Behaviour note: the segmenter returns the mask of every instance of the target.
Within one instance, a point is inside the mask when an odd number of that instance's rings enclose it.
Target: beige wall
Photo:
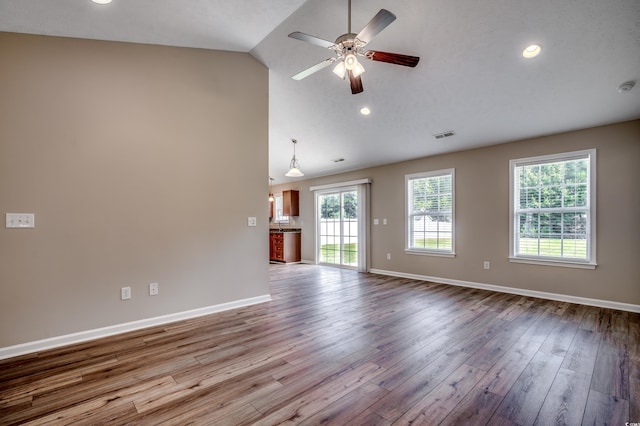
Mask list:
[[[637,187],[640,180],[640,120],[617,124],[427,158],[278,186],[276,191],[288,187],[301,190],[301,216],[298,220],[303,229],[303,259],[314,260],[314,199],[309,186],[371,177],[371,218],[388,218],[388,225],[371,226],[371,268],[382,270],[517,288],[640,305],[640,220],[640,199]],[[508,259],[509,200],[508,195],[510,159],[564,152],[597,148],[597,268],[592,270],[510,263]],[[405,174],[436,170],[455,167],[456,195],[456,258],[404,255]],[[491,262],[491,270],[483,270],[482,263],[485,259]],[[391,253],[392,259],[386,261],[386,253]]]
[[[0,208],[1,212],[35,213],[35,230],[0,229],[0,347],[215,305],[268,294],[267,188],[268,126],[268,70],[248,54],[226,52],[0,33]],[[127,302],[118,300],[121,286],[132,286],[133,298]],[[147,284],[158,281],[161,293],[154,297],[147,296]],[[247,228],[247,216],[257,216],[258,227]],[[243,174],[237,175],[237,164],[242,164]]]

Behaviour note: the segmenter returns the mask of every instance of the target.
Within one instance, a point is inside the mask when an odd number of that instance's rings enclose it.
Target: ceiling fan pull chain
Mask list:
[[[351,0],[348,0],[348,29],[347,33],[350,34],[351,32]]]

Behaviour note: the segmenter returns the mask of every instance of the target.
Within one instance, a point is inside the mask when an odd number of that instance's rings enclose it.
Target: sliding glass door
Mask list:
[[[317,248],[319,263],[323,263],[358,268],[359,257],[358,252],[359,235],[358,192],[357,188],[342,188],[338,190],[317,193],[317,205],[318,211],[316,216],[318,229]]]

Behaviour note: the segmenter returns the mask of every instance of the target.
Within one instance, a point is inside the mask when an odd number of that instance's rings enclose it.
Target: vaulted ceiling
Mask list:
[[[420,56],[420,63],[414,68],[364,60],[363,93],[352,95],[348,82],[335,77],[330,66],[298,82],[290,76],[334,55],[332,50],[286,37],[295,30],[333,41],[348,30],[347,0],[272,0],[265,2],[242,0],[114,0],[108,5],[97,5],[88,0],[0,0],[0,31],[5,31],[248,52],[269,68],[269,172],[278,184],[292,179],[284,177],[292,154],[291,138],[298,139],[296,153],[306,177],[314,177],[447,152],[640,118],[640,87],[620,93],[617,88],[624,82],[640,80],[640,3],[636,0],[483,0],[352,0],[352,31],[357,34],[382,7],[398,17],[366,46],[371,49]],[[522,48],[533,42],[543,45],[541,54],[533,59],[523,59]],[[438,140],[432,135],[450,131],[456,135]],[[372,113],[365,117],[358,112],[365,105]]]

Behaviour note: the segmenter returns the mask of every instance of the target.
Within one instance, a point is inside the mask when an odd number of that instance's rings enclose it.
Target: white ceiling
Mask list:
[[[293,179],[285,178],[292,152],[291,138],[298,139],[297,155],[305,177],[314,177],[447,152],[640,118],[640,84],[630,92],[618,93],[617,88],[622,82],[640,80],[640,1],[636,0],[455,0],[353,0],[352,31],[356,33],[383,7],[398,17],[366,47],[422,57],[415,69],[364,60],[366,71],[362,77],[364,93],[352,96],[348,83],[337,78],[329,67],[299,82],[289,77],[304,69],[332,56],[332,51],[286,37],[291,31],[299,31],[332,41],[347,31],[347,0],[271,0],[267,2],[244,0],[114,0],[110,5],[96,5],[87,0],[0,0],[0,31],[6,31],[249,52],[269,68],[270,88],[269,172],[277,184]],[[529,61],[521,58],[521,50],[532,41],[544,45],[540,56]],[[437,140],[431,135],[452,129],[456,136]],[[365,118],[357,111],[366,104],[373,112]]]

